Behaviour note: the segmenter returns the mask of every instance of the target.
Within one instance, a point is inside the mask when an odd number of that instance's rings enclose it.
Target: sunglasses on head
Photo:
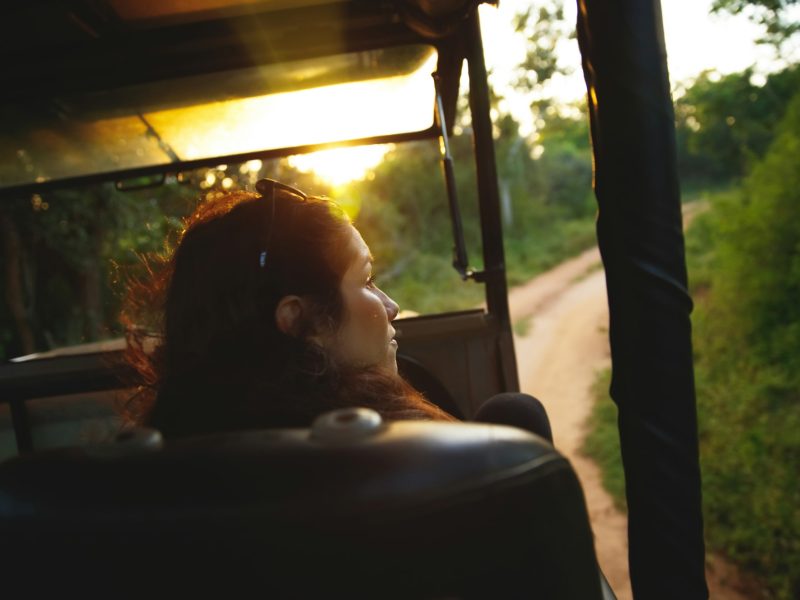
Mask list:
[[[271,205],[271,215],[265,245],[259,254],[259,264],[260,268],[264,268],[267,260],[269,244],[270,244],[275,220],[275,209],[276,191],[283,192],[294,196],[304,201],[308,200],[308,196],[303,192],[296,188],[272,179],[265,178],[256,182],[256,189],[263,199],[269,201]]]

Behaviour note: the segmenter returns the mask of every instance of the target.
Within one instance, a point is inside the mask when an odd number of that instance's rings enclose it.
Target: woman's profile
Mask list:
[[[376,285],[369,248],[344,211],[330,199],[313,196],[268,178],[256,183],[257,193],[235,192],[219,195],[201,204],[186,222],[173,254],[149,270],[149,277],[132,283],[122,318],[128,337],[127,361],[139,373],[141,386],[125,407],[127,422],[154,426],[168,438],[223,431],[276,427],[308,426],[322,412],[348,406],[365,406],[378,411],[385,420],[408,419],[457,420],[424,398],[397,373],[395,329],[392,324],[399,306]],[[527,396],[525,402],[532,403],[535,422],[543,421],[550,436],[546,416],[537,400]],[[140,324],[148,317],[156,335],[144,334]],[[508,396],[498,402],[501,422],[509,404]],[[519,402],[511,400],[512,411],[520,412]]]

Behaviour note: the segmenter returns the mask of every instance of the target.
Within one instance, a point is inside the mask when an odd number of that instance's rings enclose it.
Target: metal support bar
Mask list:
[[[501,365],[503,380],[501,384],[506,391],[517,391],[519,386],[508,302],[508,291],[505,273],[503,239],[497,175],[490,109],[490,97],[480,29],[479,17],[476,11],[466,25],[469,29],[467,52],[468,70],[470,83],[469,98],[474,143],[485,275],[487,308],[490,314],[498,320],[500,332],[498,343],[498,359]]]
[[[489,91],[478,17],[477,12],[470,21],[471,33],[468,51],[468,68],[470,84],[469,96],[474,145],[485,269],[505,273],[498,185],[492,127],[490,113],[491,109]],[[509,319],[509,313],[505,277],[497,278],[487,288],[487,304],[490,312],[501,319]]]
[[[446,185],[454,241],[453,252],[453,266],[463,280],[474,278],[475,272],[469,268],[469,264],[463,230],[463,226],[458,199],[448,134],[444,108],[441,93],[441,82],[438,73],[434,72],[432,75],[435,87],[435,117],[439,132],[440,149],[443,173]]]

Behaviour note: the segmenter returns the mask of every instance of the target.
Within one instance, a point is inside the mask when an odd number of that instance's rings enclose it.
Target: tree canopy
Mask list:
[[[779,48],[782,44],[800,30],[800,24],[792,20],[788,15],[789,9],[797,4],[797,0],[714,0],[711,11],[718,12],[727,12],[733,14],[747,13],[750,19],[764,27],[765,35],[760,41],[764,43],[771,43]]]
[[[755,85],[752,69],[722,76],[710,71],[702,72],[675,103],[679,169],[684,182],[694,186],[700,183],[719,183],[741,179],[748,171],[748,167],[763,156],[775,134],[777,125],[782,118],[790,100],[800,85],[800,68],[796,65],[770,75],[763,85]]]

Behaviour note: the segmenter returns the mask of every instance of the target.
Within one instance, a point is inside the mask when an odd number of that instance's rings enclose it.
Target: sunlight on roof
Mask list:
[[[182,159],[187,160],[216,155],[223,155],[327,143],[382,135],[425,130],[433,124],[433,85],[431,73],[435,68],[436,56],[434,52],[428,61],[409,75],[340,84],[284,93],[212,103],[185,108],[149,113],[146,118]]]
[[[388,151],[392,148],[393,144],[382,144],[366,146],[338,148],[302,155],[291,156],[288,160],[291,166],[303,172],[313,172],[316,176],[335,187],[341,186],[351,181],[363,179],[367,176],[369,172],[381,162]]]

